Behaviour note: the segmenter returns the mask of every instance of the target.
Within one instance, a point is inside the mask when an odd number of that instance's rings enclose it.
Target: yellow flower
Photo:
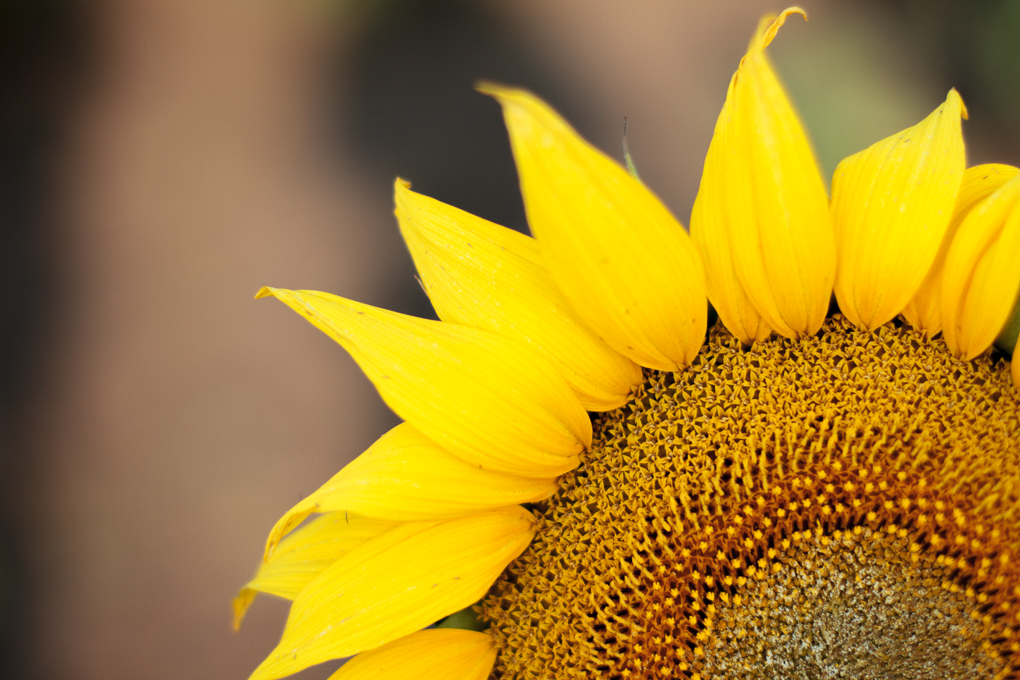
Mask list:
[[[280,519],[270,534],[262,565],[234,602],[236,626],[259,591],[294,600],[282,639],[251,678],[272,680],[330,659],[353,656],[333,680],[536,678],[1014,677],[1020,669],[1020,391],[1020,370],[991,345],[1011,317],[1020,291],[1020,171],[1003,165],[964,169],[960,98],[955,92],[926,120],[842,161],[829,202],[806,135],[764,51],[794,8],[762,22],[732,80],[709,151],[689,235],[642,182],[582,139],[555,111],[526,91],[486,83],[480,89],[502,104],[534,240],[416,193],[401,179],[394,188],[398,222],[441,322],[406,317],[324,293],[264,288],[344,346],[403,422]],[[706,330],[708,299],[722,322]],[[833,291],[840,311],[828,313]]]

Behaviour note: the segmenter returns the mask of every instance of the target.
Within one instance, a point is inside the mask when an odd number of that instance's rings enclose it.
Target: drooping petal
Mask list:
[[[562,296],[542,262],[537,243],[529,237],[411,191],[408,183],[398,179],[395,187],[396,212],[400,227],[429,297],[441,320],[494,332],[537,346],[555,361],[587,411],[604,411],[619,407],[628,399],[632,387],[642,381],[641,368],[599,339],[579,321]]]
[[[960,225],[946,255],[942,286],[943,334],[950,351],[959,358],[972,359],[990,346],[1011,316],[1020,290],[1020,175],[1005,183],[970,212]]]
[[[321,292],[287,290],[264,287],[256,297],[274,295],[342,345],[360,365],[390,408],[443,448],[481,469],[528,477],[551,478],[577,467],[579,452],[591,443],[591,421],[565,380],[545,355],[521,342],[477,329],[402,315]]]
[[[234,601],[234,628],[239,629],[242,621],[257,592],[264,592],[293,600],[307,584],[347,552],[396,526],[396,522],[362,516],[345,512],[331,512],[318,518],[286,537],[278,546],[271,558],[263,561],[255,577],[244,586]]]
[[[987,164],[969,168],[964,172],[952,219],[941,244],[934,263],[920,288],[911,301],[902,311],[905,318],[916,328],[924,331],[929,338],[938,334],[942,328],[942,309],[941,305],[943,268],[946,254],[959,226],[970,211],[1007,181],[1020,173],[1020,169],[1007,165]]]
[[[768,334],[765,324],[786,337],[801,337],[816,334],[827,314],[836,268],[834,237],[825,187],[806,134],[764,51],[789,14],[804,12],[792,7],[775,19],[767,18],[761,23],[731,83],[715,129],[691,220],[691,230],[705,261],[711,299],[727,327],[746,344]]]
[[[527,510],[514,506],[441,522],[419,522],[402,524],[344,555],[303,589],[294,602],[280,644],[251,676],[251,680],[271,680],[295,673],[311,665],[373,649],[414,632],[479,600],[504,568],[524,550],[534,535],[535,518]]]
[[[277,523],[269,537],[266,554],[272,557],[277,542],[311,513],[344,511],[391,521],[406,521],[446,519],[483,510],[542,500],[552,495],[559,488],[555,479],[524,478],[482,470],[445,451],[407,422],[392,429],[316,491],[292,507]]]
[[[495,97],[502,106],[518,170],[528,220],[552,277],[581,320],[614,349],[642,366],[671,371],[690,363],[703,342],[708,318],[703,268],[695,247],[682,227],[651,191],[613,160],[586,142],[549,106],[529,92],[486,83],[478,89]]]
[[[491,634],[466,630],[446,629],[429,629],[416,632],[375,649],[358,654],[330,676],[330,680],[487,680],[497,655],[496,643]]]
[[[920,123],[843,160],[836,169],[833,179],[832,213],[836,231],[838,264],[835,291],[842,313],[857,326],[872,331],[897,315],[914,296],[932,267],[950,222],[965,167],[961,120],[967,113],[956,90],[951,90],[945,102]]]

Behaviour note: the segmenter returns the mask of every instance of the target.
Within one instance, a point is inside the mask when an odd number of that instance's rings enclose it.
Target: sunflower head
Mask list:
[[[574,668],[584,677],[867,678],[994,677],[1017,647],[1018,589],[1020,539],[1015,523],[1020,460],[1017,449],[1019,399],[1002,367],[986,358],[964,367],[914,329],[889,325],[868,333],[839,316],[827,321],[819,335],[806,340],[778,339],[745,349],[731,334],[716,328],[696,361],[682,373],[649,372],[629,405],[598,417],[592,450],[551,499],[538,505],[539,529],[533,545],[505,571],[481,607],[500,643],[502,677],[570,677]],[[538,626],[528,620],[533,611],[545,612]]]
[[[294,600],[281,642],[251,678],[276,679],[329,659],[355,656],[332,677],[336,680],[535,678],[1010,678],[1020,675],[1020,361],[1006,361],[1020,333],[1020,170],[1003,164],[965,168],[961,122],[967,111],[955,90],[927,119],[842,161],[828,197],[806,133],[767,56],[767,48],[796,7],[761,22],[729,86],[707,157],[689,232],[635,175],[582,139],[552,108],[527,91],[486,83],[478,88],[499,101],[507,124],[532,238],[415,193],[403,179],[394,188],[398,224],[441,322],[407,317],[321,292],[265,288],[347,349],[403,422],[284,515],[271,532],[259,571],[234,601],[237,626],[259,591]],[[707,329],[709,302],[720,321]]]

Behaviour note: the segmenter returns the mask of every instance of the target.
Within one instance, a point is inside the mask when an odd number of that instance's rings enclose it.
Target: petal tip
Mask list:
[[[482,94],[488,95],[498,99],[520,93],[518,88],[513,87],[493,81],[483,79],[477,81],[474,85],[475,90]]]
[[[960,115],[962,119],[969,120],[969,114],[964,101],[954,86],[947,95],[947,103],[951,102],[954,106],[958,106],[960,110]]]
[[[481,80],[475,83],[476,92],[492,97],[506,110],[518,108],[534,110],[536,106],[540,108],[549,107],[546,103],[530,91],[523,88],[486,80]]]
[[[248,610],[257,594],[256,590],[247,587],[243,587],[232,601],[233,617],[233,629],[238,632]]]
[[[410,188],[412,183],[398,176],[394,183],[394,214],[399,220],[402,215],[402,205],[406,200],[409,194],[413,193]]]
[[[801,7],[793,6],[782,11],[778,16],[770,15],[764,16],[760,22],[758,31],[756,31],[756,38],[753,42],[758,43],[757,48],[763,49],[769,46],[788,17],[793,14],[800,14],[806,22],[809,19],[807,14]]]
[[[263,562],[268,562],[273,556],[281,540],[309,516],[318,510],[318,503],[308,507],[308,501],[304,500],[289,510],[273,527],[267,540],[263,558]]]
[[[267,286],[262,286],[255,295],[254,299],[258,299],[275,296],[277,289]]]

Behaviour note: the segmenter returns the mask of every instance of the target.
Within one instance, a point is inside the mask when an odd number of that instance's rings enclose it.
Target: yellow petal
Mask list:
[[[481,470],[442,449],[407,422],[392,429],[316,491],[295,505],[276,524],[267,543],[267,555],[272,556],[278,540],[311,513],[344,511],[391,521],[446,519],[488,509],[542,500],[552,495],[559,488],[555,479],[524,478]]]
[[[1020,175],[1007,182],[971,211],[961,223],[946,255],[942,286],[943,332],[947,345],[955,356],[969,360],[981,353],[990,346],[1011,316],[1020,290],[1020,267],[1016,264],[1020,251]]]
[[[942,330],[942,311],[941,304],[943,268],[946,254],[958,228],[963,220],[978,203],[989,196],[1007,181],[1020,173],[1020,169],[1007,165],[987,164],[968,168],[964,173],[954,210],[952,219],[941,244],[932,267],[918,291],[902,312],[904,316],[914,327],[925,332],[928,337],[934,337]]]
[[[956,90],[951,90],[945,102],[920,123],[843,160],[833,176],[832,216],[835,224],[838,262],[835,290],[842,313],[857,326],[870,330],[882,325],[898,314],[914,296],[932,267],[950,222],[965,167],[964,148],[960,121],[967,113]]]
[[[370,650],[414,632],[479,600],[506,566],[524,550],[534,535],[534,517],[521,507],[511,507],[441,522],[419,522],[402,524],[344,555],[303,589],[294,602],[280,644],[251,676],[251,680],[270,680],[292,674],[317,663]]]
[[[556,362],[587,411],[604,411],[619,407],[628,399],[632,387],[643,381],[640,368],[599,339],[578,320],[543,265],[536,241],[529,237],[409,190],[409,184],[398,179],[395,187],[396,212],[402,232],[433,306],[442,320],[495,332],[538,347]]]
[[[257,297],[276,296],[344,347],[359,364],[390,408],[442,447],[480,469],[530,477],[551,478],[575,468],[579,452],[592,443],[590,418],[552,362],[540,352],[514,340],[482,330],[398,314],[320,292],[262,288]]]
[[[689,364],[703,343],[708,318],[703,268],[699,256],[683,228],[651,191],[613,160],[587,143],[549,106],[529,92],[486,83],[478,89],[495,97],[502,106],[516,162],[529,225],[541,248],[545,263],[566,299],[585,324],[618,352],[643,366],[670,371]]]
[[[256,576],[248,582],[234,601],[234,628],[238,629],[257,591],[273,594],[293,600],[305,586],[345,553],[394,527],[396,522],[366,517],[346,512],[332,512],[318,518],[291,534],[279,544],[271,558],[262,562]]]
[[[701,184],[691,215],[690,234],[700,253],[704,264],[708,297],[726,328],[746,346],[767,337],[771,330],[752,304],[738,279],[729,234],[725,228],[730,210],[726,202],[716,199],[721,197],[732,174],[728,171],[725,156],[719,153],[722,123],[731,104],[727,96],[704,166]]]
[[[768,335],[766,325],[787,337],[811,336],[818,331],[827,313],[836,269],[834,236],[824,183],[805,132],[764,51],[789,14],[804,12],[792,7],[773,20],[763,20],[732,80],[712,139],[691,221],[691,232],[706,262],[709,296],[727,327],[746,344]]]
[[[485,680],[490,674],[497,652],[495,641],[489,633],[451,629],[428,629],[416,632],[375,649],[358,654],[330,676],[329,680]]]
[[[1020,350],[1020,335],[1018,335],[1016,346],[1011,361],[1011,374],[1015,388],[1020,389]]]

